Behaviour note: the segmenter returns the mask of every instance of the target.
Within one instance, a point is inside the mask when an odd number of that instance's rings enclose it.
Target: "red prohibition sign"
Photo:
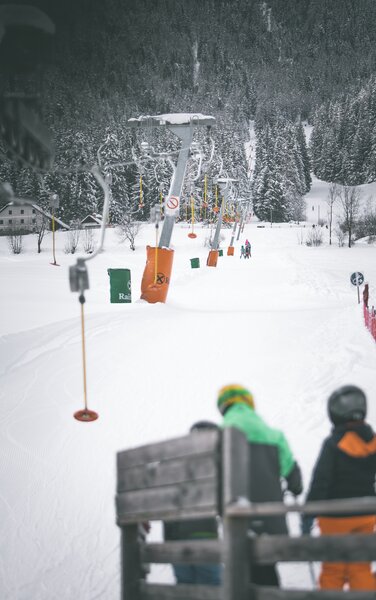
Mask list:
[[[177,209],[179,205],[179,198],[176,196],[170,196],[166,204],[167,208],[171,210]]]

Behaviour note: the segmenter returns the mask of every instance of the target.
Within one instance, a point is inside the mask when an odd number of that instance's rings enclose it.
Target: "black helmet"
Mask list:
[[[213,422],[202,420],[204,421],[199,421],[193,424],[190,429],[190,432],[194,431],[203,430],[218,430],[218,425]]]
[[[362,420],[365,418],[367,410],[366,397],[363,391],[355,385],[345,385],[334,391],[330,396],[328,402],[328,413],[331,420],[334,425],[338,425],[350,421]]]

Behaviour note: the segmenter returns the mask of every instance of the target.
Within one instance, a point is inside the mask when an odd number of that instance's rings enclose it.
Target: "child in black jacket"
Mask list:
[[[331,434],[324,442],[315,466],[309,492],[306,499],[308,501],[368,497],[375,496],[376,454],[376,435],[370,426],[364,421],[367,410],[365,393],[359,388],[352,385],[346,385],[332,393],[328,402],[328,414],[334,426]],[[322,571],[320,577],[320,588],[325,589],[342,589],[346,583],[354,590],[376,590],[376,583],[369,563],[331,563],[322,563]],[[328,516],[322,515],[318,516],[318,524],[322,534],[327,535],[358,533],[370,534],[374,531],[376,523],[375,515],[338,514]],[[302,521],[302,531],[306,534],[310,532],[314,518],[306,515]]]

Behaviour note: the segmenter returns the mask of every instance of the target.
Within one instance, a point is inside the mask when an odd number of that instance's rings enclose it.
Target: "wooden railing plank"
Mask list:
[[[211,516],[216,516],[218,508],[217,505],[217,488],[215,479],[205,481],[191,482],[173,486],[168,486],[152,489],[122,493],[117,495],[116,500],[118,520],[118,524],[128,522],[132,519],[140,521],[145,518],[148,520],[155,520],[164,519],[170,516],[183,519],[187,513],[192,512],[194,517],[195,514],[204,513]]]
[[[226,514],[231,517],[275,516],[292,512],[303,513],[309,515],[334,515],[347,513],[361,515],[374,515],[376,512],[376,497],[363,497],[338,500],[331,500],[308,502],[304,505],[296,504],[289,505],[279,502],[256,503],[246,502],[243,498],[242,502],[234,502],[226,506]]]
[[[179,541],[160,543],[154,543],[146,544],[141,547],[141,561],[144,563],[172,563],[179,564],[190,563],[194,564],[217,563],[222,562],[222,543],[219,539],[211,540],[204,539],[202,540]]]
[[[150,464],[124,469],[118,469],[118,492],[124,492],[157,487],[216,477],[218,471],[217,456],[213,454],[209,454],[190,456],[171,460],[149,463]]]
[[[153,584],[141,583],[141,599],[144,600],[223,600],[222,590],[220,586],[200,585],[171,585]]]
[[[119,452],[117,455],[117,465],[118,469],[126,469],[159,461],[214,452],[218,449],[220,438],[220,432],[214,431],[205,431],[205,434],[197,432],[186,436],[143,446]]]
[[[305,536],[292,538],[287,536],[279,535],[254,537],[250,535],[252,559],[258,564],[266,564],[289,561],[296,562],[316,561],[341,562],[367,562],[376,560],[376,534],[365,535],[352,534],[350,535],[340,535],[313,537]]]
[[[140,549],[138,529],[138,525],[131,525],[126,527],[122,528],[121,535],[121,560],[122,564],[121,577],[121,600],[141,600],[140,591],[140,579],[142,571],[140,556]]]
[[[223,520],[224,543],[223,552],[224,565],[223,574],[223,595],[226,600],[253,600],[247,589],[250,572],[250,561],[247,555],[247,521],[229,518],[225,512]],[[242,432],[234,428],[225,428],[223,434],[222,458],[223,470],[223,500],[225,507],[236,498],[246,497],[249,489],[250,463],[249,443]]]
[[[351,591],[344,592],[340,590],[300,590],[286,589],[284,590],[272,587],[261,587],[254,586],[256,596],[256,600],[375,600],[375,592]]]

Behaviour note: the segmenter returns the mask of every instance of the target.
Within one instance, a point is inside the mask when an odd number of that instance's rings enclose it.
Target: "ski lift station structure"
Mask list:
[[[180,206],[180,200],[188,159],[190,155],[194,132],[196,128],[206,126],[209,130],[215,123],[216,118],[198,113],[172,113],[150,116],[142,116],[128,120],[129,127],[150,129],[156,127],[165,127],[181,140],[181,144],[176,163],[172,163],[172,152],[169,158],[174,167],[168,194],[165,199],[164,210],[164,220],[158,247],[147,246],[147,260],[141,284],[141,298],[150,303],[165,302],[167,295],[171,276],[174,252],[170,247],[173,228]],[[150,153],[151,157],[168,156],[168,153],[157,154],[145,146],[144,151]],[[157,272],[159,277],[154,277]]]

